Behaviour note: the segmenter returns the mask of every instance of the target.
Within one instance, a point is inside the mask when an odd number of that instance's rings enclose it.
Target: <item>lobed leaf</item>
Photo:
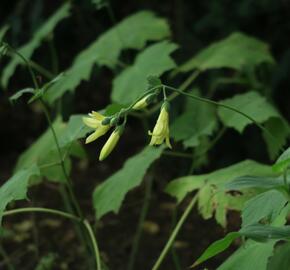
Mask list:
[[[273,117],[280,118],[280,116],[276,109],[263,97],[259,93],[252,91],[242,94],[238,94],[231,98],[220,101],[220,103],[230,106],[248,115],[254,119],[258,123],[262,123]],[[251,120],[237,113],[222,107],[218,107],[218,114],[221,120],[225,126],[230,127],[235,129],[239,132],[242,133],[245,127],[250,124],[254,124]]]
[[[27,190],[29,185],[29,180],[34,176],[39,176],[40,173],[38,168],[35,163],[31,165],[31,166],[24,169],[22,169],[18,171],[0,187],[0,225],[2,218],[3,212],[8,204],[9,203],[13,201],[18,200],[25,199],[26,197]]]
[[[60,21],[69,16],[70,5],[68,2],[64,4],[35,32],[31,40],[20,48],[16,50],[21,54],[27,59],[31,58],[34,51],[40,46],[42,42],[53,30]],[[4,68],[1,79],[1,85],[5,88],[7,87],[9,80],[15,71],[16,67],[20,64],[22,64],[22,60],[17,56],[13,56],[11,60],[8,65]]]
[[[159,158],[164,148],[165,147],[161,147],[155,148],[149,146],[145,148],[141,152],[127,160],[122,168],[111,176],[104,182],[96,187],[93,194],[93,203],[96,213],[97,218],[99,219],[107,213],[112,211],[117,213],[125,196],[128,192],[130,190],[140,184],[147,170],[154,161]]]
[[[113,89],[111,95],[111,99],[115,102],[122,104],[130,104],[146,91],[148,82],[147,81],[148,76],[155,76],[159,77],[165,72],[172,69],[176,66],[174,60],[170,56],[171,53],[177,49],[177,45],[166,41],[151,45],[143,51],[138,54],[136,58],[135,63],[131,66],[123,70],[119,75],[114,78],[113,83]]]
[[[246,174],[255,175],[269,175],[273,174],[270,166],[264,165],[251,160],[246,160],[244,161],[210,173],[201,175],[193,175],[179,178],[172,181],[166,187],[165,191],[172,196],[176,197],[179,202],[185,197],[187,193],[195,190],[199,190],[198,199],[198,210],[205,219],[211,218],[215,211],[215,217],[219,224],[226,227],[226,214],[228,210],[241,210],[245,202],[254,195],[251,191],[246,191],[241,194],[236,194],[228,193],[224,188],[225,184],[233,179]]]
[[[238,70],[241,70],[248,67],[254,67],[262,63],[267,63],[271,64],[275,63],[275,62],[270,52],[267,44],[255,38],[246,35],[242,33],[237,32],[232,34],[228,37],[220,41],[214,43],[202,50],[195,56],[179,67],[179,72],[187,72],[193,69],[198,69],[203,70],[221,68],[230,68]]]
[[[114,68],[118,61],[121,51],[127,49],[142,49],[149,40],[154,41],[161,40],[170,35],[170,30],[167,22],[163,19],[156,17],[153,12],[145,11],[141,11],[126,18],[115,26],[103,34],[93,42],[89,46],[76,56],[71,67],[65,71],[65,77],[48,90],[46,96],[46,100],[51,103],[68,91],[74,91],[82,80],[88,80],[90,76],[92,68],[96,63],[100,66],[106,66],[110,68]]]
[[[263,219],[267,219],[268,223],[270,223],[275,220],[275,219],[279,214],[282,209],[286,204],[288,202],[286,197],[280,192],[276,190],[269,190],[254,197],[245,203],[244,209],[242,211],[242,227],[244,227],[254,223],[257,223]]]

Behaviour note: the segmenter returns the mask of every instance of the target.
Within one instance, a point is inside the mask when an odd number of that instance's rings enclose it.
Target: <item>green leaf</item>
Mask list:
[[[194,147],[200,145],[200,140],[202,136],[208,136],[212,135],[217,126],[217,122],[216,113],[215,107],[209,104],[205,104],[195,100],[187,99],[185,109],[182,115],[177,118],[173,123],[170,128],[170,134],[177,142],[182,140],[185,147]],[[192,92],[196,95],[199,95],[199,91],[197,89]]]
[[[64,177],[62,170],[59,164],[60,161],[59,156],[52,133],[49,128],[45,133],[40,136],[37,141],[32,144],[25,152],[21,154],[16,164],[15,171],[18,171],[29,167],[34,164],[37,164],[40,168],[42,175],[48,177],[49,180],[57,181],[56,180],[62,181]],[[82,115],[72,115],[68,123],[62,123],[59,119],[55,121],[53,125],[57,136],[59,141],[59,144],[63,157],[66,153],[66,159],[69,159],[69,155],[73,155],[73,150],[76,150],[76,146],[75,144],[76,140],[85,136],[89,130],[89,129],[85,127],[82,121]],[[65,159],[65,165],[68,171],[70,169],[70,161]]]
[[[70,68],[66,70],[64,79],[63,79],[53,86],[46,94],[46,100],[51,103],[68,91],[74,91],[81,81],[89,79],[94,64],[98,64],[100,66],[106,66],[111,68],[115,67],[122,50],[129,49],[142,49],[145,45],[147,41],[161,40],[170,35],[170,30],[166,20],[156,17],[153,12],[145,11],[141,11],[126,18],[115,26],[103,34],[98,38],[87,48],[78,54]]]
[[[281,117],[282,118],[271,118],[266,122],[264,126],[267,130],[271,131],[272,137],[269,133],[263,132],[263,137],[267,145],[267,149],[271,160],[274,160],[277,156],[279,152],[285,144],[286,144],[290,134],[290,127],[286,120],[285,119]],[[274,136],[275,140],[272,140]]]
[[[11,102],[15,101],[20,98],[23,94],[29,93],[30,94],[34,94],[35,90],[32,88],[26,88],[21,90],[20,90],[9,98],[9,99]]]
[[[271,177],[263,176],[265,177],[246,176],[236,177],[233,181],[225,184],[224,188],[227,190],[240,190],[252,188],[258,188],[267,189],[278,188],[283,187],[284,183],[283,184],[283,179],[275,177]]]
[[[196,68],[202,70],[221,68],[230,68],[238,70],[241,70],[248,67],[253,67],[265,62],[272,64],[275,62],[270,52],[267,44],[255,38],[246,35],[242,33],[237,32],[232,34],[228,37],[220,41],[214,43],[201,51],[195,56],[191,59],[179,67],[179,71],[183,72],[187,72],[191,70]]]
[[[274,226],[258,224],[252,224],[247,226],[240,229],[239,233],[248,238],[250,238],[257,241],[265,241],[273,239],[278,240],[290,240],[290,226],[274,227]]]
[[[194,267],[217,255],[218,254],[227,249],[236,238],[240,237],[240,234],[237,232],[230,232],[232,233],[228,233],[225,237],[221,239],[216,241],[209,246],[195,262],[191,267]]]
[[[270,190],[260,194],[254,197],[245,203],[245,206],[242,212],[242,227],[247,226],[254,223],[257,223],[263,219],[267,219],[269,224],[278,216],[280,212],[287,202],[287,200],[284,195],[280,192],[276,190]]]
[[[159,77],[165,72],[175,67],[175,63],[170,56],[171,53],[177,49],[177,45],[164,40],[163,42],[158,43],[150,46],[140,53],[137,56],[134,64],[124,70],[114,79],[113,84],[113,90],[111,96],[112,100],[119,103],[123,104],[127,104],[131,103],[135,100],[142,94],[146,91],[148,82],[146,78],[151,75]]]
[[[272,117],[280,117],[280,116],[276,109],[269,103],[267,101],[264,97],[260,96],[257,92],[251,91],[246,93],[242,94],[235,95],[234,97],[220,101],[220,103],[230,106],[248,115],[254,119],[258,123],[262,123],[266,121]],[[242,133],[245,127],[250,124],[253,124],[253,122],[247,118],[237,113],[225,108],[219,107],[218,110],[218,114],[221,120],[225,126],[235,128],[238,132]]]
[[[283,152],[277,160],[275,164],[273,166],[273,170],[276,172],[282,172],[289,166],[290,162],[290,147]]]
[[[34,34],[31,40],[20,48],[16,50],[21,54],[27,59],[31,58],[34,51],[39,47],[42,42],[53,30],[60,21],[69,16],[70,3],[65,3],[42,25],[40,27]],[[13,74],[17,66],[23,62],[19,57],[15,55],[10,62],[5,68],[2,75],[1,79],[1,83],[4,88],[6,88],[8,84],[9,80]]]
[[[220,266],[216,270],[235,270],[233,269],[242,270],[248,270],[252,269],[259,270],[263,270],[267,269],[268,258],[272,255],[274,247],[276,241],[270,241],[266,243],[259,243],[252,241],[248,241],[242,246],[231,256]]]
[[[39,175],[39,171],[38,167],[34,164],[33,165],[25,169],[20,170],[17,172],[8,180],[0,187],[0,225],[2,218],[3,212],[8,204],[9,203],[13,201],[18,200],[25,199],[26,197],[27,189],[29,185],[29,181],[32,176],[37,176]]]
[[[272,171],[270,166],[265,165],[249,160],[244,161],[210,173],[201,175],[193,175],[179,178],[170,182],[167,186],[165,191],[172,196],[176,197],[179,202],[185,197],[187,193],[196,190],[200,190],[198,196],[198,210],[205,219],[211,218],[215,211],[215,217],[218,223],[226,227],[226,215],[228,210],[241,210],[245,202],[254,195],[252,192],[246,191],[241,194],[231,194],[224,190],[224,184],[239,176],[246,175],[271,175]]]
[[[268,265],[267,270],[289,270],[290,260],[290,255],[289,257],[290,251],[290,243],[286,243],[282,245],[277,247],[275,251],[273,256],[271,257]]]
[[[93,204],[96,211],[96,215],[98,219],[107,213],[111,211],[117,213],[119,209],[124,198],[128,191],[140,184],[147,170],[154,161],[159,158],[163,150],[163,147],[154,148],[148,146],[142,151],[136,155],[127,160],[122,169],[118,171],[111,176],[104,182],[101,185],[97,186],[93,194]]]

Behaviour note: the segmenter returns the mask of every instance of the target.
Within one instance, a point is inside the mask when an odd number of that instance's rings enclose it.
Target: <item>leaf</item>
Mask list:
[[[114,79],[113,84],[113,88],[111,96],[111,99],[115,102],[122,104],[130,104],[146,91],[147,87],[147,78],[151,75],[159,77],[166,71],[170,70],[176,66],[174,61],[170,56],[171,53],[177,49],[177,45],[166,41],[164,41],[150,46],[140,53],[137,56],[134,64],[124,70]]]
[[[271,118],[266,122],[264,126],[266,129],[271,131],[272,137],[269,133],[263,132],[263,137],[267,145],[267,149],[271,160],[274,160],[277,156],[277,155],[284,145],[286,144],[290,134],[290,127],[286,120],[285,119],[281,117],[282,118]],[[272,138],[274,137],[275,139]]]
[[[228,233],[225,237],[221,239],[216,241],[209,246],[195,262],[191,267],[194,267],[217,255],[228,248],[231,244],[236,238],[240,237],[240,234],[237,232],[230,232],[232,233]]]
[[[289,257],[290,251],[290,243],[286,243],[282,245],[277,247],[275,251],[273,256],[270,258],[267,270],[278,270],[276,269],[283,270],[289,270],[290,260],[290,255]]]
[[[266,121],[272,117],[280,117],[280,116],[276,109],[269,103],[268,103],[266,99],[256,92],[252,91],[242,94],[235,95],[234,97],[220,101],[220,103],[230,106],[248,115],[254,119],[258,123],[262,123]],[[245,127],[250,124],[253,124],[253,122],[247,118],[237,113],[232,111],[225,108],[219,107],[218,110],[218,114],[221,120],[225,126],[235,128],[238,132],[242,133]]]
[[[170,134],[177,142],[182,140],[185,147],[194,147],[200,145],[200,140],[202,136],[208,136],[212,135],[217,126],[217,120],[215,111],[215,107],[209,104],[205,104],[195,100],[188,99],[183,114],[177,118],[173,123],[170,128]],[[199,95],[199,91],[197,89],[193,91],[194,94]]]
[[[257,241],[265,241],[273,239],[278,240],[290,240],[290,227],[289,225],[277,227],[268,225],[256,224],[251,224],[240,229],[239,233],[248,238],[249,238],[253,239]]]
[[[13,201],[18,200],[24,199],[26,198],[26,194],[29,183],[30,178],[33,176],[37,176],[39,175],[39,171],[38,167],[34,164],[33,165],[25,169],[20,170],[17,172],[8,180],[0,187],[0,225],[2,218],[3,212],[8,204],[9,203]]]
[[[255,38],[246,35],[242,33],[237,32],[232,34],[228,37],[220,41],[214,43],[208,47],[199,52],[198,54],[182,65],[177,69],[181,72],[187,72],[191,70],[196,68],[200,70],[214,69],[219,68],[230,68],[238,70],[241,70],[248,67],[254,67],[262,63],[268,63],[273,64],[275,61],[270,53],[269,48],[267,44]]]
[[[141,152],[127,160],[122,169],[121,169],[108,178],[105,182],[96,187],[93,194],[93,204],[96,211],[96,215],[99,220],[102,216],[111,211],[117,213],[126,194],[130,190],[140,184],[147,170],[154,161],[159,158],[163,150],[163,147],[155,148],[149,146],[145,148]]]
[[[290,147],[283,152],[277,160],[275,164],[273,166],[273,170],[276,172],[282,172],[289,166],[290,162]]]
[[[280,192],[276,190],[269,190],[269,191],[259,194],[251,199],[245,203],[245,206],[242,212],[242,227],[247,226],[254,223],[257,223],[263,219],[267,218],[269,224],[278,216],[280,212],[287,202],[287,200],[284,195]]]
[[[179,202],[185,197],[187,193],[195,190],[199,190],[198,199],[198,210],[205,219],[211,218],[215,211],[215,217],[218,223],[226,227],[226,214],[228,210],[241,210],[246,200],[248,200],[253,195],[250,191],[246,191],[241,195],[228,193],[224,189],[224,184],[239,176],[247,174],[254,175],[271,175],[272,171],[270,166],[264,165],[251,160],[246,160],[244,161],[210,173],[201,175],[193,175],[179,178],[172,181],[166,187],[165,191],[172,196],[176,197]]]
[[[252,241],[248,241],[242,246],[221,265],[216,270],[232,270],[236,269],[241,270],[248,270],[252,269],[259,270],[264,270],[267,268],[268,258],[272,255],[274,247],[276,241],[270,241],[266,243],[259,243]]]
[[[71,67],[65,71],[65,77],[51,88],[46,95],[46,100],[51,103],[68,91],[74,91],[81,81],[89,79],[94,64],[98,64],[100,66],[106,66],[113,69],[117,63],[122,50],[129,49],[142,49],[145,45],[147,41],[161,40],[170,35],[170,30],[166,20],[156,17],[153,12],[145,11],[141,11],[126,18],[115,26],[103,34],[92,43],[87,48],[77,55]]]
[[[32,88],[26,88],[21,90],[20,90],[9,98],[9,99],[11,102],[15,101],[20,98],[23,94],[29,93],[30,94],[34,94],[35,90]]]
[[[15,169],[16,172],[23,169],[27,168],[34,164],[36,164],[40,167],[42,175],[46,176],[50,180],[56,181],[57,180],[63,180],[64,176],[61,168],[59,165],[60,160],[59,155],[52,133],[49,128],[45,133],[40,136],[37,141],[32,144],[25,152],[21,154],[17,162]],[[66,158],[68,159],[69,155],[72,155],[74,150],[76,146],[74,145],[76,140],[85,136],[89,129],[85,127],[82,121],[82,115],[72,115],[68,123],[62,123],[59,119],[55,121],[53,125],[58,139],[62,154],[63,155],[67,154]],[[68,171],[70,168],[70,161],[65,159],[65,165]]]
[[[252,188],[260,188],[264,189],[279,188],[284,186],[283,179],[275,177],[269,177],[265,176],[265,177],[246,176],[236,177],[233,181],[225,184],[224,188],[227,190],[240,190]]]
[[[40,27],[34,34],[31,40],[20,48],[16,50],[21,54],[27,59],[31,58],[34,51],[40,46],[42,42],[53,30],[60,21],[69,16],[70,3],[65,3],[42,25]],[[16,68],[20,64],[22,64],[22,60],[17,56],[13,56],[9,64],[5,68],[2,75],[1,79],[1,83],[4,88],[6,88],[8,84],[9,80],[13,74]]]

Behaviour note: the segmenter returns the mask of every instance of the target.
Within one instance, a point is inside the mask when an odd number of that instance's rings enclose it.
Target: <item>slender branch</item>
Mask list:
[[[38,212],[47,213],[59,216],[73,220],[79,222],[81,222],[81,219],[78,217],[72,214],[58,210],[54,209],[39,207],[28,207],[24,208],[21,208],[10,210],[3,212],[3,216],[8,216],[21,213],[34,212]]]
[[[185,91],[194,80],[199,76],[200,72],[199,70],[196,70],[180,85],[179,89],[183,91]],[[149,116],[151,115],[159,109],[163,101],[158,103],[149,110],[146,113],[147,116]],[[167,100],[170,101],[174,99],[181,94],[176,92],[174,93],[173,93],[167,97]]]
[[[130,254],[129,261],[127,269],[129,270],[133,270],[136,258],[142,233],[143,226],[146,216],[148,212],[151,194],[152,188],[153,178],[151,175],[147,182],[145,193],[144,201],[139,219],[136,233],[133,242],[133,246]]]
[[[91,226],[87,220],[85,220],[87,219],[83,220],[83,223],[88,232],[89,235],[92,242],[92,244],[94,251],[95,258],[97,269],[97,270],[101,270],[101,262],[99,250],[95,236]]]
[[[66,183],[68,190],[70,196],[73,204],[74,204],[75,209],[77,212],[78,216],[83,217],[81,210],[73,191],[70,179],[66,171],[64,162],[60,146],[55,129],[54,128],[51,118],[45,103],[43,99],[41,97],[40,99],[41,103],[43,107],[44,112],[50,128],[53,135],[54,140],[59,156],[61,166],[64,176],[66,180]]]
[[[152,269],[152,270],[156,270],[159,269],[160,266],[165,258],[178,234],[181,228],[189,214],[193,208],[197,200],[198,196],[198,194],[196,194],[192,199],[186,209],[183,213],[177,224],[174,229],[170,236],[170,237],[167,242],[160,255],[154,265]]]
[[[222,107],[237,113],[243,116],[248,119],[259,127],[259,128],[270,136],[272,140],[276,142],[277,141],[276,139],[271,132],[253,118],[247,114],[231,106],[209,99],[197,96],[193,94],[190,94],[181,90],[170,86],[164,85],[167,89],[171,90],[180,94],[182,94],[191,98],[199,101],[217,106]]]

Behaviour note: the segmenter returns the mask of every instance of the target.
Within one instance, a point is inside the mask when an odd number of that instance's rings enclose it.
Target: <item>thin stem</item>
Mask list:
[[[189,214],[193,208],[197,200],[197,193],[192,199],[186,209],[183,213],[177,224],[174,229],[170,236],[170,237],[167,242],[160,255],[154,265],[152,269],[152,270],[156,270],[159,269],[159,268],[166,256],[171,247],[174,242],[176,237]]]
[[[272,140],[276,142],[277,141],[276,139],[270,131],[264,127],[253,118],[247,114],[235,108],[225,104],[211,100],[211,99],[204,98],[197,96],[196,95],[187,93],[179,89],[169,86],[165,85],[166,88],[177,93],[182,94],[196,100],[210,104],[217,106],[222,107],[237,113],[243,116],[248,119],[259,127],[259,128],[270,136]]]
[[[97,270],[101,270],[101,264],[100,255],[96,239],[91,226],[87,220],[85,218],[84,220],[72,214],[58,210],[49,208],[37,207],[29,207],[25,208],[21,208],[10,210],[3,212],[3,216],[15,215],[15,214],[31,212],[38,212],[51,214],[63,217],[80,223],[84,225],[84,227],[87,231],[93,246],[94,250],[95,259],[97,267]]]
[[[31,63],[20,53],[12,47],[9,45],[8,44],[8,48],[15,54],[19,57],[20,57],[27,67],[32,79],[35,89],[39,89],[39,85],[37,81],[35,73],[34,74],[33,70],[31,66]]]
[[[3,212],[3,216],[8,216],[21,213],[34,212],[38,212],[47,213],[59,216],[73,220],[79,222],[81,222],[81,219],[78,217],[72,214],[58,210],[49,208],[37,207],[28,207],[24,208],[21,208],[10,210]]]
[[[181,267],[180,262],[178,256],[174,247],[174,243],[173,242],[171,249],[172,259],[176,269],[179,270],[181,270]],[[171,226],[171,230],[173,230],[176,224],[177,220],[176,221],[177,217],[177,208],[175,205],[175,207],[172,214]]]
[[[185,91],[193,81],[197,78],[200,73],[200,71],[199,70],[195,70],[180,86],[179,89],[183,91]],[[147,116],[149,116],[151,115],[158,110],[159,110],[160,106],[161,106],[162,102],[159,102],[149,110],[146,113]],[[176,97],[181,94],[179,93],[175,92],[177,93],[173,93],[167,97],[167,100],[170,101],[176,98]]]
[[[84,225],[87,230],[91,240],[94,251],[94,255],[97,268],[97,270],[101,270],[101,262],[99,250],[95,236],[91,226],[87,220],[86,219],[82,221]]]
[[[50,80],[54,78],[55,77],[53,73],[52,73],[48,70],[41,66],[35,62],[31,60],[29,60],[30,65],[33,69],[41,74],[45,77]]]
[[[144,222],[148,212],[152,188],[153,178],[154,177],[150,176],[147,182],[145,193],[144,201],[139,219],[137,229],[134,237],[132,249],[130,254],[129,261],[127,269],[129,270],[133,270],[134,268],[137,252],[138,254],[139,245],[142,233],[143,227]]]
[[[57,150],[59,155],[60,163],[62,170],[66,180],[66,184],[73,204],[74,204],[75,209],[77,212],[78,216],[83,217],[80,207],[75,196],[72,188],[70,179],[66,171],[64,162],[61,150],[57,136],[56,132],[53,125],[51,118],[45,103],[41,97],[40,100],[43,106],[43,109],[53,136]]]

